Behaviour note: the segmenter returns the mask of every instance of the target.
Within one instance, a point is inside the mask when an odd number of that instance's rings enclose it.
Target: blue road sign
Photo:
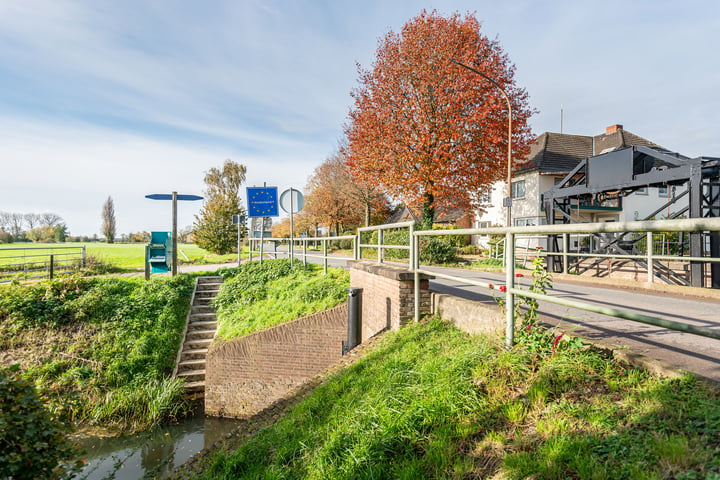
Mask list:
[[[248,217],[252,218],[263,217],[275,217],[279,216],[278,201],[277,187],[269,187],[247,187]]]
[[[156,200],[172,200],[172,194],[150,194],[145,196],[145,198]],[[198,200],[202,200],[203,198],[202,196],[185,194],[177,194],[177,200],[194,201]]]

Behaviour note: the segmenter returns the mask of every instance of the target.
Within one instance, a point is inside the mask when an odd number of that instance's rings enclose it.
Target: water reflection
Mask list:
[[[149,478],[163,478],[176,467],[181,465],[199,451],[212,445],[234,429],[238,424],[236,420],[214,418],[197,415],[177,425],[164,426],[152,431],[127,436],[107,438],[89,436],[76,440],[86,452],[82,457],[88,462],[76,478],[87,480],[117,480]]]

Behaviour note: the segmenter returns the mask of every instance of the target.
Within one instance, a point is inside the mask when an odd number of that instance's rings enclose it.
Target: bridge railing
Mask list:
[[[261,240],[260,238],[250,238],[249,245],[249,260],[252,261],[254,253],[258,255],[259,262],[262,263],[263,258],[266,254],[273,255],[275,259],[280,255],[286,256],[290,259],[292,264],[297,257],[302,260],[303,264],[307,264],[307,258],[318,258],[323,260],[324,273],[327,273],[328,263],[328,259],[332,258],[339,260],[351,260],[356,259],[355,253],[357,250],[357,241],[358,237],[355,235],[347,235],[343,236],[307,237],[289,238],[267,237]],[[341,255],[329,255],[329,247],[331,244],[340,241],[351,241],[353,256]],[[266,251],[264,247],[270,242],[272,245],[273,251]],[[286,247],[287,251],[278,251],[277,247],[283,245]],[[314,248],[320,247],[320,254],[310,247],[312,243]]]
[[[513,227],[496,227],[477,229],[414,231],[410,243],[412,249],[410,269],[415,273],[415,296],[414,300],[415,320],[419,320],[419,275],[424,274],[490,289],[494,288],[492,284],[472,280],[425,269],[420,265],[420,237],[426,236],[469,235],[505,235],[505,252],[516,252],[516,241],[518,237],[530,235],[573,235],[582,234],[638,232],[652,235],[656,232],[720,232],[720,218],[691,219],[621,222]],[[585,302],[581,302],[547,294],[543,295],[518,288],[515,282],[515,255],[506,255],[504,260],[506,275],[505,283],[506,333],[506,344],[511,347],[514,342],[514,316],[516,296],[530,298],[661,327],[716,339],[720,339],[720,329],[711,329],[614,308],[604,307]],[[653,259],[681,259],[693,263],[720,262],[720,258],[700,257],[653,256],[651,247],[648,253],[649,276],[651,280]],[[568,257],[579,255],[574,252],[569,252],[565,241],[561,252],[549,252],[537,251],[539,255],[560,255],[563,259],[563,264],[567,266]]]

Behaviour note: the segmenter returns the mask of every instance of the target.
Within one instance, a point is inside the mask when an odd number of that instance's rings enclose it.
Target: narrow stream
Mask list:
[[[202,449],[212,445],[236,428],[240,424],[237,420],[207,417],[200,413],[186,419],[179,424],[163,426],[149,432],[117,437],[81,436],[74,439],[86,451],[82,457],[87,463],[76,478],[83,480],[126,480],[146,478],[164,478],[175,468],[183,464]]]

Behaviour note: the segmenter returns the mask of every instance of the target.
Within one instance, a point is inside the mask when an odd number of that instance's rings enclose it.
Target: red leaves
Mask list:
[[[494,79],[509,92],[513,105],[514,157],[524,157],[531,136],[527,120],[531,114],[525,91],[514,86],[514,68],[497,42],[489,39],[480,33],[480,22],[472,15],[443,17],[434,11],[422,13],[405,24],[400,34],[390,32],[380,40],[372,70],[359,70],[359,86],[351,92],[355,102],[345,129],[348,146],[344,149],[352,175],[369,183],[383,187],[391,195],[411,207],[419,208],[427,192],[435,197],[436,207],[470,207],[474,193],[501,177],[507,167],[507,108],[501,95],[492,84],[450,62],[450,58],[473,65]]]

